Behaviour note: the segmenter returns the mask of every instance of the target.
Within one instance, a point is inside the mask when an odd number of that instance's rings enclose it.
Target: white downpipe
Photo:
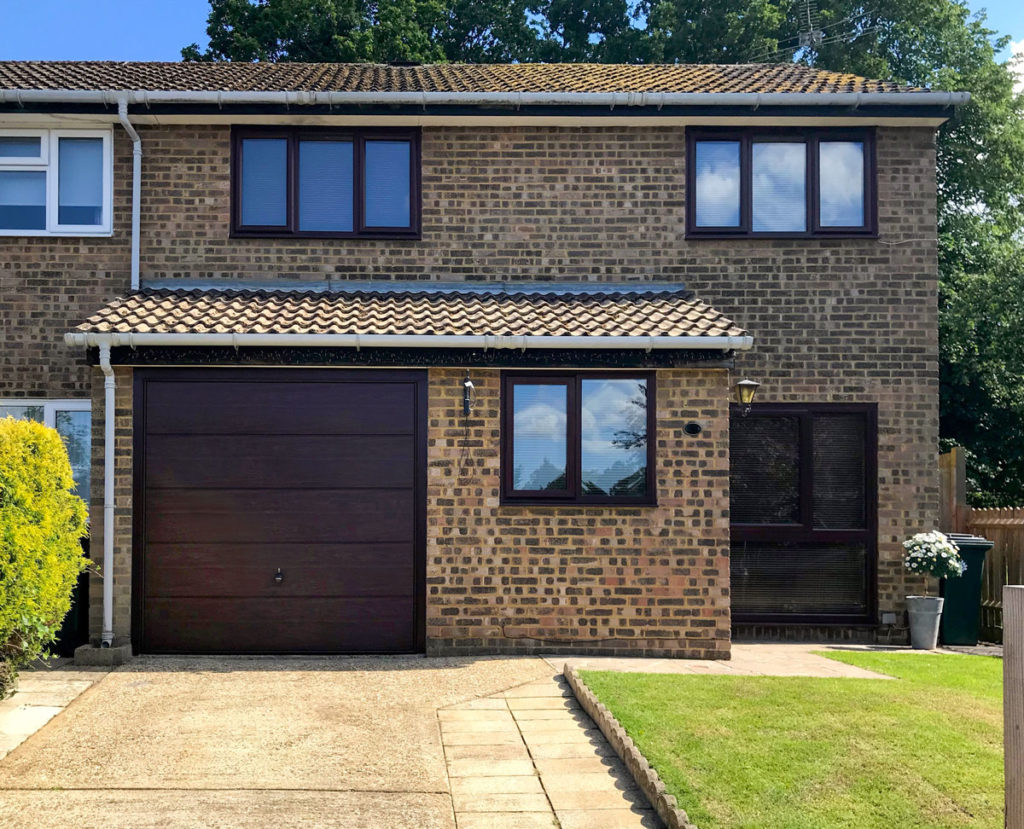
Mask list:
[[[104,455],[103,574],[102,599],[103,611],[101,642],[102,647],[110,647],[114,641],[113,620],[114,529],[115,505],[114,490],[115,468],[115,378],[113,369],[110,362],[110,344],[99,344],[99,364],[104,377]]]
[[[143,152],[141,139],[134,127],[131,123],[127,113],[128,100],[125,96],[118,100],[118,116],[121,124],[131,139],[133,144],[132,212],[131,221],[131,291],[139,291],[140,283],[140,222],[141,200],[141,165]]]
[[[85,103],[118,104],[123,100],[128,104],[148,106],[158,104],[202,104],[219,106],[241,104],[344,106],[377,104],[417,106],[445,105],[504,106],[582,106],[633,107],[695,106],[842,106],[855,108],[880,105],[949,107],[967,103],[970,99],[970,93],[932,91],[887,93],[883,92],[797,93],[690,93],[636,92],[593,93],[452,92],[397,92],[285,91],[59,90],[14,89],[0,91],[0,102],[27,103]]]
[[[172,346],[279,347],[356,347],[503,349],[535,349],[540,348],[674,350],[686,349],[743,350],[752,348],[753,338],[748,336],[530,336],[460,335],[371,335],[349,334],[298,334],[108,333],[67,332],[64,341],[71,346],[99,347],[108,349],[112,346]]]

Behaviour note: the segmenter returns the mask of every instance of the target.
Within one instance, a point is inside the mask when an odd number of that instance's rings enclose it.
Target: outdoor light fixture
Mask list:
[[[463,382],[463,411],[465,416],[469,416],[475,397],[475,389],[468,372]]]
[[[745,379],[736,383],[736,389],[737,401],[742,407],[741,412],[744,417],[750,412],[754,398],[761,383],[749,379]]]

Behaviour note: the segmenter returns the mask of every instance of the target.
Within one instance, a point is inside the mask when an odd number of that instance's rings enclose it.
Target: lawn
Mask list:
[[[581,677],[616,716],[699,828],[792,829],[951,827],[1003,827],[1002,661],[983,656],[829,652],[828,657],[891,676],[894,680],[661,675],[584,671]]]

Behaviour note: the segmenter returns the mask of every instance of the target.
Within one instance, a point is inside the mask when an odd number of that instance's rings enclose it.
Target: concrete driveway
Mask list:
[[[108,675],[0,762],[0,825],[24,827],[132,827],[307,826],[448,828],[455,826],[437,713],[437,709],[553,676],[551,666],[541,659],[384,657],[364,658],[159,658],[141,658]]]

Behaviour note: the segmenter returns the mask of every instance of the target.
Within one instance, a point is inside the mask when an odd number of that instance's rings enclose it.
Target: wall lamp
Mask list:
[[[745,379],[736,383],[735,387],[736,391],[737,402],[741,405],[741,413],[744,417],[748,415],[751,409],[753,401],[760,383],[749,379]]]

